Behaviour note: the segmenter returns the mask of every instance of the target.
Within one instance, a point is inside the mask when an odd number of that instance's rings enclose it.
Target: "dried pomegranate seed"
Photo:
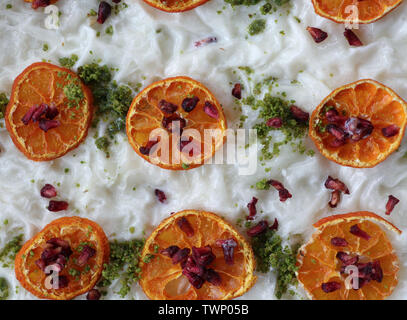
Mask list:
[[[162,191],[158,189],[155,189],[155,194],[158,200],[162,203],[164,203],[166,200],[167,199],[165,193]]]
[[[256,205],[258,201],[259,200],[255,197],[253,197],[250,203],[248,203],[247,207],[249,210],[249,216],[246,217],[247,220],[253,220],[255,216],[257,213]]]
[[[201,277],[194,273],[187,271],[189,270],[183,269],[182,273],[185,275],[191,284],[193,286],[197,289],[200,289],[202,286],[204,282],[204,281]]]
[[[41,254],[41,259],[45,261],[48,265],[48,263],[56,260],[59,254],[61,254],[62,250],[61,246],[56,248],[45,248]]]
[[[325,187],[328,189],[344,192],[346,194],[350,194],[349,190],[345,184],[341,181],[339,179],[335,179],[330,176],[329,175],[327,179],[325,182]]]
[[[371,279],[376,281],[380,283],[382,281],[383,277],[383,272],[379,261],[374,261],[372,266]]]
[[[345,116],[340,116],[338,111],[334,108],[332,108],[325,113],[325,116],[328,122],[333,123],[342,124],[349,118]]]
[[[167,100],[161,100],[158,105],[161,111],[167,114],[173,114],[178,108],[178,106],[166,101]]]
[[[365,119],[353,117],[351,117],[345,122],[344,127],[344,132],[348,134],[352,140],[356,142],[361,140],[370,136],[373,131],[374,127],[372,123],[369,121]]]
[[[398,135],[400,131],[400,128],[398,126],[394,125],[390,125],[390,126],[383,128],[382,127],[382,132],[383,136],[388,137],[392,137]]]
[[[85,266],[89,259],[96,255],[96,250],[93,248],[87,245],[86,245],[84,246],[83,246],[82,250],[77,260],[76,264],[81,267]]]
[[[103,24],[110,15],[111,13],[111,5],[105,1],[101,1],[99,5],[97,22],[101,24]]]
[[[62,254],[60,254],[57,259],[56,262],[57,263],[64,267],[65,267],[65,266],[67,262],[67,258]]]
[[[316,43],[319,43],[325,40],[328,36],[328,34],[322,30],[318,28],[312,27],[307,27],[307,30],[310,34]]]
[[[181,263],[187,260],[188,257],[190,253],[190,249],[189,248],[185,248],[177,251],[172,257],[172,263],[174,264]]]
[[[390,215],[394,208],[399,202],[400,200],[395,197],[392,195],[391,194],[388,198],[388,201],[386,205],[386,215]]]
[[[69,209],[68,208],[68,203],[65,201],[59,201],[51,200],[49,203],[48,210],[53,212],[57,212],[61,211]]]
[[[363,46],[363,44],[361,41],[353,31],[349,29],[345,29],[344,34],[345,37],[348,41],[349,45],[357,47],[359,46]]]
[[[68,242],[64,240],[57,238],[52,238],[46,241],[47,244],[52,246],[52,248],[60,247],[64,249],[70,249],[70,246]]]
[[[292,197],[291,193],[287,190],[281,182],[274,180],[269,180],[268,183],[276,189],[279,193],[279,197],[281,202],[285,202],[288,198],[292,198]]]
[[[293,104],[290,108],[291,113],[293,117],[297,120],[301,122],[307,122],[309,119],[309,113],[306,112],[302,110],[298,107],[294,105]]]
[[[337,140],[342,141],[345,139],[345,132],[340,128],[334,124],[328,124],[326,128],[329,133],[334,136]]]
[[[184,266],[183,267],[184,270],[185,268],[188,272],[196,274],[200,276],[201,277],[203,276],[205,272],[205,268],[197,263],[191,256],[189,256],[186,261]]]
[[[171,246],[161,251],[160,253],[171,258],[181,249],[177,246]]]
[[[221,283],[221,278],[219,274],[215,270],[211,269],[207,269],[204,274],[203,276],[204,280],[205,280],[212,284],[216,286],[219,286]]]
[[[120,0],[111,0],[115,3],[120,3],[122,1]]]
[[[93,289],[89,291],[86,297],[87,300],[99,300],[101,298],[101,294],[97,289]],[[112,1],[116,2],[114,0]]]
[[[364,231],[360,229],[358,225],[357,224],[352,226],[351,225],[350,232],[354,235],[360,237],[366,240],[369,240],[371,238],[369,234],[368,234]]]
[[[42,103],[37,107],[32,116],[32,121],[35,122],[39,121],[43,115],[44,115],[48,112],[48,108],[49,108],[47,104]]]
[[[338,252],[336,256],[336,258],[342,262],[344,266],[354,265],[358,262],[359,258],[356,254],[356,256],[353,256],[344,252]]]
[[[40,269],[43,271],[45,271],[46,265],[46,261],[43,259],[39,259],[35,261],[35,263],[38,267]]]
[[[237,246],[237,242],[232,238],[231,239],[221,240],[217,240],[216,243],[217,245],[222,247],[226,264],[231,265],[235,264],[234,263],[234,250]]]
[[[340,289],[341,288],[341,284],[338,282],[333,281],[331,282],[324,283],[321,285],[321,289],[326,293],[330,293]]]
[[[283,123],[282,119],[278,117],[273,117],[275,118],[271,118],[267,120],[266,124],[268,127],[277,128],[281,128],[283,124]]]
[[[182,231],[189,237],[191,237],[194,235],[194,231],[191,225],[188,220],[184,217],[181,218],[177,220],[177,224]]]
[[[206,100],[204,107],[204,112],[209,116],[212,118],[217,119],[219,118],[219,114],[218,111],[215,106],[211,103],[207,101]]]
[[[182,103],[182,107],[185,112],[190,112],[195,109],[195,108],[199,101],[199,98],[196,96],[194,96],[190,98],[185,98]]]
[[[233,96],[238,99],[240,100],[242,97],[241,91],[242,93],[242,87],[240,83],[236,83],[233,88],[232,91],[232,96]]]
[[[147,142],[146,146],[140,147],[139,150],[141,154],[145,155],[149,155],[151,150],[158,142],[158,140],[156,141],[151,141],[151,140]]]
[[[248,236],[253,237],[258,235],[264,232],[268,229],[268,223],[266,220],[262,220],[264,221],[261,221],[256,225],[250,228],[247,232]]]
[[[51,103],[48,107],[47,111],[45,115],[46,118],[50,120],[53,120],[59,113],[59,112],[55,104],[53,103]]]
[[[204,45],[217,42],[217,38],[215,37],[210,37],[203,39],[199,41],[196,41],[194,45],[196,46],[194,47],[200,47]]]
[[[39,128],[46,132],[49,130],[60,126],[60,122],[58,120],[54,120],[40,119],[39,122]]]
[[[32,119],[34,113],[39,107],[39,105],[33,105],[33,106],[29,108],[29,109],[26,113],[21,120],[24,124],[24,125],[28,125],[29,123]]]
[[[271,225],[269,229],[272,230],[278,230],[279,224],[278,220],[277,219],[276,217],[272,226]]]
[[[45,7],[49,5],[50,5],[50,0],[34,0],[32,3],[32,8],[35,9],[39,8],[40,7]]]
[[[192,257],[193,257],[195,261],[199,266],[206,267],[215,260],[216,256],[213,254],[212,249],[208,244],[207,246],[199,248],[193,246],[192,249]]]
[[[50,184],[46,184],[41,190],[40,193],[42,197],[47,198],[52,198],[57,196],[57,192],[55,188],[55,187]]]
[[[181,133],[182,131],[186,125],[186,120],[178,115],[177,114],[173,114],[172,116],[166,117],[163,118],[162,123],[163,127],[169,131],[170,132],[177,132],[177,130],[180,130]]]
[[[334,246],[343,247],[348,246],[348,242],[343,238],[337,237],[335,237],[331,239],[331,244]]]
[[[328,204],[332,208],[336,208],[339,202],[340,202],[341,192],[337,190],[336,190],[331,193],[331,198]]]
[[[336,148],[342,146],[346,143],[346,139],[341,140],[337,139],[335,139],[333,140],[329,143],[331,147]]]

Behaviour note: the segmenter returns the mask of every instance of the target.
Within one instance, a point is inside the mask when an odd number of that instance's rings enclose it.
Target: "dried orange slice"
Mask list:
[[[232,299],[242,295],[250,289],[256,280],[254,273],[255,261],[251,247],[243,237],[231,225],[215,214],[208,212],[193,210],[186,210],[172,215],[161,223],[152,233],[147,240],[141,255],[141,262],[142,273],[140,284],[146,294],[150,299],[175,300],[191,300],[214,299],[221,300]],[[182,263],[173,263],[175,258],[163,254],[165,249],[175,246],[189,252],[193,247],[209,249],[215,255],[214,259],[207,268],[219,276],[217,285],[206,280],[199,289],[190,283],[185,275],[189,261],[187,261],[187,267]],[[232,241],[235,245],[233,253],[232,264],[226,262],[223,249],[218,243],[226,240]]]
[[[186,11],[191,10],[205,3],[210,0],[144,0],[147,4],[160,10],[167,12],[182,12]]]
[[[134,98],[127,115],[126,126],[128,139],[134,150],[142,157],[149,162],[166,169],[177,170],[196,168],[213,157],[216,151],[223,145],[227,126],[225,117],[221,106],[212,93],[202,84],[188,77],[174,77],[155,82],[146,88]]]
[[[297,257],[297,264],[298,268],[297,277],[309,296],[313,299],[322,300],[380,300],[390,296],[398,282],[399,260],[386,234],[377,223],[378,221],[388,229],[400,234],[400,230],[386,220],[371,212],[355,212],[346,214],[334,215],[320,220],[313,225],[317,230],[313,235],[310,241],[301,248]],[[358,272],[349,278],[353,271]]]
[[[400,5],[403,0],[365,0],[361,1],[357,0],[312,0],[316,14],[339,23],[345,23],[350,20],[354,23],[366,24],[377,21]]]
[[[100,277],[103,269],[103,264],[108,262],[110,249],[108,240],[102,228],[96,223],[88,219],[77,217],[63,217],[52,222],[30,240],[24,244],[15,259],[15,275],[23,287],[34,295],[40,298],[56,300],[67,300],[87,292],[93,288]],[[57,272],[56,274],[47,275],[50,271]],[[62,265],[62,270],[57,269]]]
[[[92,95],[89,89],[85,86],[74,72],[48,63],[34,63],[28,67],[15,79],[9,103],[6,110],[5,118],[6,126],[15,145],[28,158],[35,161],[49,161],[62,156],[79,145],[86,137],[93,113]],[[47,107],[37,115],[38,121],[34,121],[32,112],[37,107]],[[52,110],[57,111],[51,117],[45,110]],[[53,127],[46,127],[49,123]]]
[[[319,106],[313,111],[310,121],[309,135],[319,150],[325,157],[342,165],[360,168],[372,167],[383,161],[400,146],[405,130],[407,118],[407,104],[393,90],[378,82],[369,79],[355,82],[341,87],[335,90],[321,102]]]

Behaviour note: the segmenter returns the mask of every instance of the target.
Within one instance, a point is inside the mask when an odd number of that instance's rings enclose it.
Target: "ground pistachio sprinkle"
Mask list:
[[[282,245],[282,238],[273,230],[268,230],[268,231],[252,238],[251,243],[257,264],[257,269],[259,272],[266,273],[271,270],[276,273],[277,281],[275,293],[276,297],[279,299],[286,293],[293,294],[288,289],[290,285],[297,285],[297,280],[295,274],[297,270],[296,263],[296,255],[299,247],[293,248]]]
[[[123,298],[127,296],[131,289],[131,286],[139,281],[141,274],[141,270],[139,266],[141,252],[144,245],[144,240],[132,239],[134,240],[120,242],[116,241],[110,243],[110,259],[109,263],[104,265],[104,269],[102,273],[102,278],[98,285],[100,287],[107,287],[111,285],[113,281],[119,279],[121,284],[121,288],[117,293]]]
[[[5,93],[0,93],[0,119],[4,118],[6,108],[9,101]]]

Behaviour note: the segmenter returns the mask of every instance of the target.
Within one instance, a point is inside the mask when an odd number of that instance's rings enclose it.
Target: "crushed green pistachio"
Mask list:
[[[82,66],[78,68],[78,74],[85,84],[89,86],[93,94],[97,108],[96,116],[94,126],[99,121],[101,117],[108,118],[110,121],[107,127],[107,136],[97,137],[95,142],[97,147],[106,153],[106,156],[109,156],[109,147],[116,134],[125,130],[125,119],[129,108],[133,99],[133,91],[127,85],[119,85],[114,81],[112,79],[111,68],[105,65],[102,66],[96,63],[90,63]]]
[[[72,54],[71,57],[63,57],[59,59],[59,62],[61,66],[66,68],[71,69],[76,63],[79,59],[79,58],[76,54]]]
[[[17,254],[21,248],[23,239],[23,234],[21,234],[16,236],[11,240],[5,246],[0,252],[0,261],[3,265],[3,267],[9,267],[13,265],[14,264],[14,260]]]
[[[5,93],[0,93],[0,119],[4,118],[6,108],[9,102],[9,101]]]
[[[267,23],[265,19],[255,19],[248,27],[248,31],[249,35],[253,36],[262,33],[266,29],[266,25]]]
[[[8,283],[6,279],[1,277],[0,280],[0,300],[7,300],[9,296],[9,287]]]
[[[141,271],[140,266],[139,268],[140,255],[144,245],[144,241],[135,239],[130,241],[120,242],[115,241],[110,243],[110,259],[109,264],[104,264],[104,269],[102,273],[102,279],[98,285],[100,287],[107,287],[111,285],[112,281],[119,279],[121,280],[121,288],[118,293],[123,299],[129,293],[132,285],[140,279]]]
[[[277,282],[275,294],[279,300],[287,291],[289,285],[295,285],[297,281],[295,274],[297,270],[296,263],[296,255],[298,248],[294,250],[288,246],[283,247],[281,237],[272,230],[268,230],[268,231],[252,238],[251,242],[257,263],[257,270],[260,272],[265,273],[269,272],[271,268],[276,274],[277,278]]]

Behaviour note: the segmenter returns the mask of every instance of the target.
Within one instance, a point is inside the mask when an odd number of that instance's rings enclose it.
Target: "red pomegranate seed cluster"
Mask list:
[[[50,200],[47,209],[52,212],[57,212],[61,211],[69,209],[68,208],[69,204],[65,201]],[[47,184],[41,189],[40,193],[42,197],[47,198],[53,198],[57,196],[57,191],[55,187],[50,184]]]
[[[331,198],[329,204],[330,208],[336,208],[339,202],[340,202],[341,194],[342,192],[346,194],[350,194],[348,187],[341,181],[339,179],[335,179],[330,176],[329,175],[327,179],[325,182],[325,187],[328,189],[333,190],[331,194]]]
[[[237,242],[232,238],[231,239],[221,240],[217,240],[215,244],[221,247],[222,247],[224,255],[224,259],[227,265],[232,265],[234,264],[234,251],[237,246]]]
[[[194,235],[194,231],[189,221],[184,217],[181,218],[177,220],[177,224],[182,231],[189,237],[191,237]]]
[[[392,195],[391,194],[388,198],[388,201],[386,205],[386,215],[390,215],[394,208],[394,207],[401,201]]]
[[[320,43],[325,40],[328,36],[328,34],[322,30],[318,28],[312,27],[307,27],[307,30],[310,34],[316,43]]]
[[[177,246],[171,246],[161,251],[162,254],[171,258],[174,265],[180,263],[183,273],[189,281],[191,285],[199,290],[206,281],[216,286],[221,285],[221,277],[217,272],[208,266],[214,261],[216,257],[213,253],[211,247],[207,246],[199,248],[192,246],[192,254],[190,254],[191,250],[188,248],[181,249]]]
[[[39,128],[45,132],[49,130],[60,126],[60,122],[54,119],[59,113],[57,107],[52,103],[49,105],[42,103],[41,104],[32,106],[23,117],[21,120],[24,125],[28,125],[31,121],[39,124]]]
[[[34,0],[32,3],[32,8],[35,9],[36,9],[40,7],[45,7],[49,5],[50,5],[51,1],[49,0]]]
[[[164,203],[167,199],[166,195],[165,194],[162,190],[156,189],[155,190],[155,194],[159,202]]]
[[[236,83],[233,88],[232,91],[232,96],[233,96],[238,99],[240,100],[242,97],[242,87],[240,83]]]
[[[101,1],[99,5],[98,12],[97,22],[101,24],[103,24],[110,15],[111,13],[112,8],[110,4],[105,1]]]
[[[218,111],[215,106],[211,103],[207,101],[206,100],[204,107],[204,111],[208,116],[212,118],[217,119],[219,118],[219,114]]]
[[[361,230],[357,224],[354,225],[350,227],[350,233],[361,238],[366,239],[364,240],[368,240],[372,237],[369,234],[362,230]]]
[[[245,218],[248,220],[254,220],[255,217],[257,213],[256,205],[258,201],[259,200],[255,197],[253,197],[250,203],[248,203],[247,207],[249,210],[249,215]]]
[[[350,29],[345,29],[344,34],[345,37],[348,41],[349,45],[357,47],[362,46],[363,46],[363,44],[362,42],[354,32]]]
[[[157,141],[151,141],[151,140],[145,145],[147,146],[143,146],[139,148],[140,153],[144,155],[149,155],[151,151],[151,149],[158,143],[158,139]]]
[[[52,238],[46,242],[46,245],[42,253],[40,259],[36,260],[35,263],[47,276],[54,272],[60,273],[66,266],[68,260],[72,253],[72,251],[68,242],[64,240],[57,238]],[[68,277],[58,275],[58,289],[68,286],[69,282]]]
[[[292,197],[291,193],[287,190],[281,182],[274,180],[269,180],[268,183],[276,189],[279,193],[279,197],[281,202],[285,202],[287,199],[292,198]]]
[[[291,105],[290,108],[291,114],[293,117],[295,119],[300,122],[308,122],[309,118],[309,113],[308,113],[304,111],[298,107],[294,105]]]

